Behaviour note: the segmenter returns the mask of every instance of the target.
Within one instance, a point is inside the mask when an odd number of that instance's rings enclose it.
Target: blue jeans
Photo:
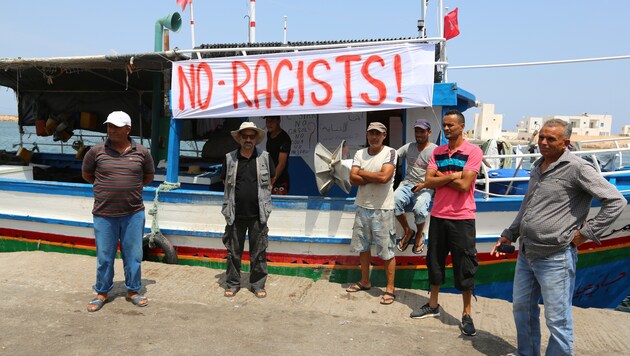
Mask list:
[[[141,263],[143,254],[142,239],[145,220],[145,212],[144,210],[122,217],[111,217],[93,216],[97,259],[96,280],[96,284],[92,287],[98,294],[107,294],[113,289],[114,266],[114,262],[116,255],[119,241],[123,261],[125,281],[125,285],[128,291],[138,292],[141,288]]]
[[[517,332],[518,355],[540,355],[541,336],[539,316],[540,312],[539,301],[543,298],[546,324],[551,333],[546,352],[547,355],[574,355],[574,342],[572,312],[572,300],[574,289],[577,258],[577,249],[571,246],[546,258],[528,260],[523,253],[519,253],[516,266],[513,294],[513,311]]]
[[[433,190],[427,189],[423,189],[417,193],[412,192],[412,189],[415,185],[403,181],[394,192],[395,205],[394,212],[395,216],[399,216],[403,214],[408,206],[411,206],[414,214],[415,223],[416,225],[423,224],[426,220],[426,218],[429,214],[429,207],[431,202]]]

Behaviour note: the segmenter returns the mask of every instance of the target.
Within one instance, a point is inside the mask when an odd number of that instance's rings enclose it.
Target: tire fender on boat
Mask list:
[[[160,232],[150,233],[143,236],[143,246],[150,248],[158,247],[163,251],[164,255],[162,262],[169,264],[178,264],[178,259],[177,254],[175,249],[171,242]]]

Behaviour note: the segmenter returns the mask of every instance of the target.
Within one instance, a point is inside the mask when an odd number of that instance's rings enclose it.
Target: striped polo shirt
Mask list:
[[[454,152],[449,152],[448,144],[435,148],[427,169],[433,169],[445,174],[449,174],[466,170],[479,173],[483,156],[480,148],[465,140]],[[453,188],[447,185],[436,188],[431,215],[439,218],[457,220],[475,219],[476,206],[474,198],[474,188],[476,177],[472,187],[468,192],[460,192]]]
[[[93,185],[94,199],[93,215],[108,217],[119,217],[132,214],[144,209],[142,196],[143,188],[143,180],[145,175],[154,174],[154,163],[149,151],[144,146],[137,144],[131,139],[131,148],[122,155],[110,147],[110,139],[91,148],[84,157],[82,171],[95,175],[95,180]]]

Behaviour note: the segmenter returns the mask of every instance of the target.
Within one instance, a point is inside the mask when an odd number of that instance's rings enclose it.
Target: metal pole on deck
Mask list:
[[[156,165],[160,160],[159,154],[160,128],[162,101],[161,91],[162,85],[162,73],[157,72],[153,74],[152,97],[152,103],[151,142],[151,154]],[[156,21],[155,26],[154,49],[155,52],[162,52],[163,48],[163,29],[165,28],[177,32],[181,25],[181,16],[177,11]]]
[[[419,38],[426,38],[426,16],[427,4],[427,0],[422,0],[421,17],[418,21],[418,25]]]
[[[444,14],[442,11],[443,7],[442,6],[442,0],[440,0],[439,13],[439,17],[440,37],[444,38]],[[440,62],[446,62],[446,41],[440,43],[441,49],[440,53],[441,55]],[[447,73],[447,64],[442,66],[443,73],[442,78],[442,82],[448,82]],[[448,7],[445,8],[445,10],[448,14]]]
[[[250,12],[249,16],[250,16],[249,37],[249,42],[252,43],[256,42],[255,31],[256,22],[255,17],[255,0],[250,0]]]
[[[283,44],[287,45],[287,17],[285,14],[284,19],[284,24],[283,31],[284,35]]]

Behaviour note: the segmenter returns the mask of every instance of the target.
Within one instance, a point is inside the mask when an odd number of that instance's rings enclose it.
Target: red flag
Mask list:
[[[457,19],[458,11],[458,7],[453,10],[444,17],[444,38],[447,40],[457,36],[460,32],[458,26],[458,17]]]
[[[182,7],[182,11],[185,11],[185,9],[187,5],[192,3],[192,0],[176,0],[177,4]]]

